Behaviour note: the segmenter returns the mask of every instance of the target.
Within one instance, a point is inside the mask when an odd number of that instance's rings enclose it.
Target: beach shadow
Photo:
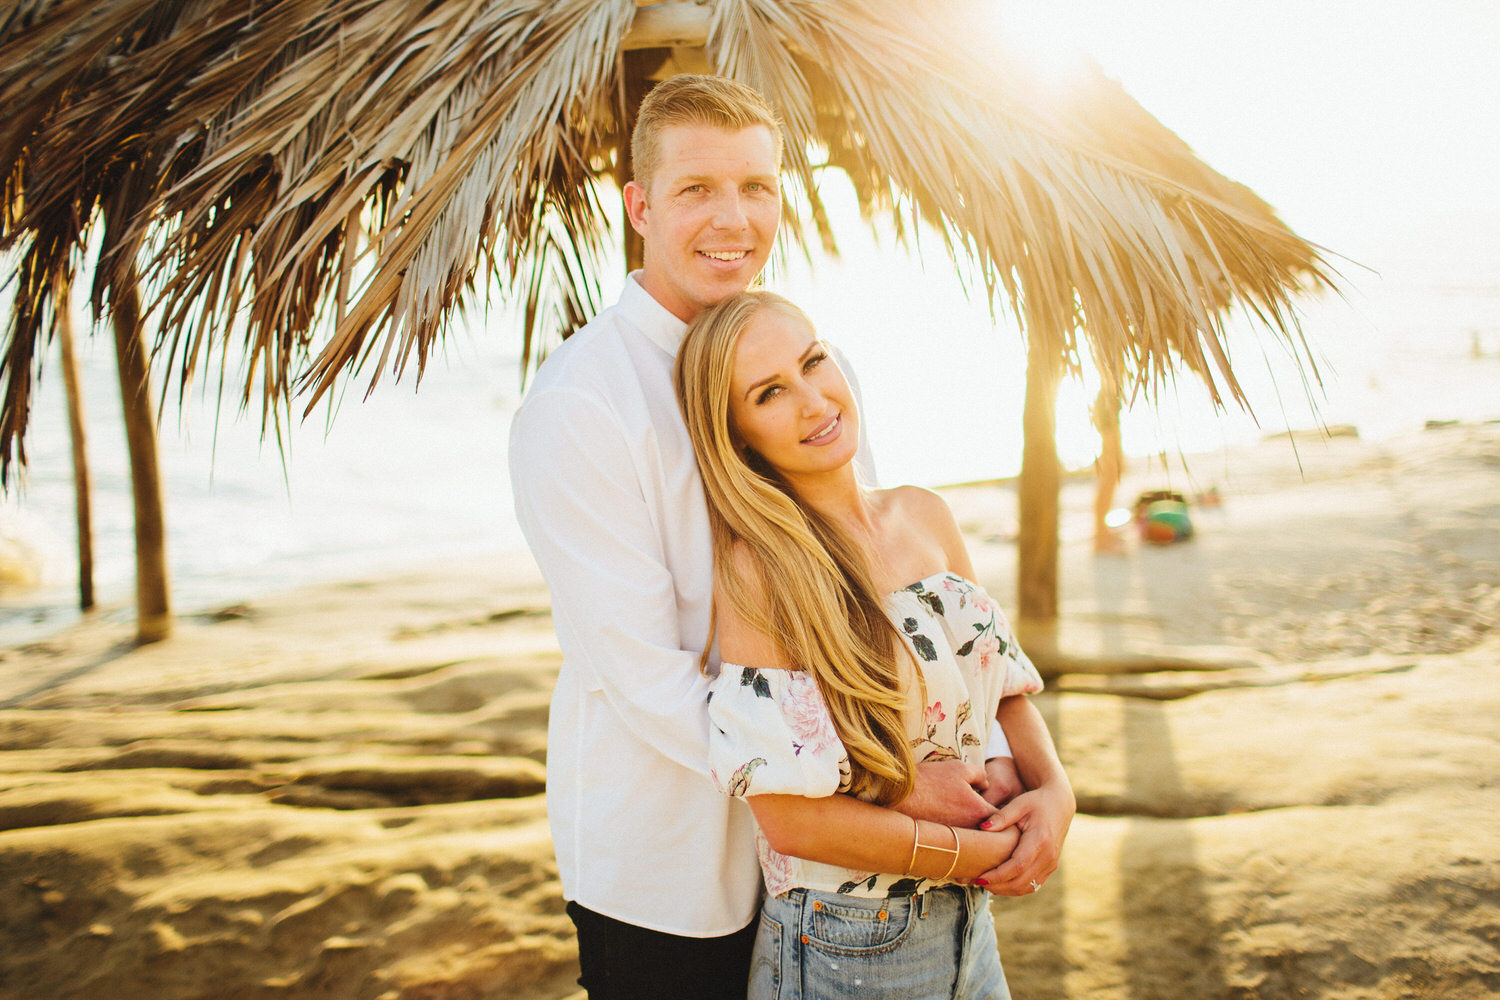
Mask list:
[[[1133,1000],[1218,1000],[1229,995],[1217,926],[1189,820],[1172,817],[1171,807],[1186,795],[1177,778],[1176,756],[1166,715],[1159,704],[1126,699],[1121,702],[1126,715],[1124,729],[1128,798],[1140,800],[1139,790],[1150,789],[1160,797],[1161,812],[1147,808],[1129,821],[1121,852],[1121,909],[1125,940],[1126,995]]]
[[[1039,892],[1019,897],[991,896],[990,907],[995,920],[1001,960],[1012,995],[1030,1000],[1068,1000],[1068,976],[1078,958],[1068,953],[1067,930],[1067,906],[1071,875],[1067,864],[1062,864]],[[1056,743],[1063,744],[1059,701],[1054,697],[1035,697],[1034,702]],[[1082,891],[1088,892],[1086,879]]]
[[[1190,821],[1177,815],[1186,796],[1168,719],[1160,704],[1144,699],[1118,698],[1123,724],[1126,801],[1135,803],[1121,844],[1119,905],[1122,924],[1124,995],[1133,1000],[1219,1000],[1229,994],[1219,932]],[[1092,580],[1100,655],[1126,657],[1143,652],[1138,644],[1177,646],[1221,643],[1220,609],[1210,554],[1195,539],[1166,546],[1134,545],[1128,553],[1094,558]],[[1058,735],[1061,721],[1055,711],[1047,713],[1048,726]]]
[[[102,666],[112,662],[138,648],[138,643],[133,639],[119,642],[107,648],[96,658],[49,679],[20,694],[15,695],[0,702],[0,711],[21,708],[31,700],[81,677],[85,676]]]

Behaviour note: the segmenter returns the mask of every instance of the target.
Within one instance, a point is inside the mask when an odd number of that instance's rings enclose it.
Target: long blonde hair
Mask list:
[[[791,301],[767,291],[739,293],[699,315],[688,329],[676,360],[674,385],[704,485],[712,532],[715,580],[719,591],[751,626],[776,640],[795,666],[808,670],[818,685],[851,761],[852,790],[889,805],[910,793],[916,767],[906,732],[905,716],[909,705],[902,674],[904,646],[871,580],[866,554],[832,521],[798,502],[793,490],[756,454],[738,449],[729,409],[734,359],[739,338],[757,312],[772,310],[813,325]],[[762,580],[761,600],[736,569],[736,545],[753,559]]]

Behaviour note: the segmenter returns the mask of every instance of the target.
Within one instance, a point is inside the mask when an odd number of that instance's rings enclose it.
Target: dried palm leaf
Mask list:
[[[598,308],[597,262],[611,223],[600,202],[601,179],[621,172],[643,54],[620,51],[640,6],[633,0],[31,0],[0,11],[0,99],[11,114],[0,124],[0,250],[17,253],[12,316],[0,362],[0,477],[17,453],[57,275],[78,262],[96,226],[102,248],[92,301],[102,311],[134,262],[145,276],[159,348],[178,391],[243,359],[241,403],[275,417],[303,387],[310,407],[355,372],[418,371],[464,302],[495,283],[523,304],[522,358],[537,356],[542,330],[569,330]],[[1123,384],[1161,385],[1180,366],[1204,378],[1216,398],[1243,399],[1225,344],[1224,307],[1239,303],[1284,339],[1315,375],[1290,296],[1331,279],[1325,261],[1247,190],[1219,176],[1097,70],[1063,94],[1040,86],[1020,53],[977,39],[983,3],[911,4],[888,0],[713,0],[704,41],[711,65],[766,92],[786,118],[787,175],[824,245],[835,245],[816,179],[826,166],[848,171],[866,213],[888,216],[902,235],[935,224],[951,256],[976,262],[991,300],[1013,309],[1031,336],[1074,362],[1086,350]],[[793,242],[807,236],[795,221],[783,228]]]

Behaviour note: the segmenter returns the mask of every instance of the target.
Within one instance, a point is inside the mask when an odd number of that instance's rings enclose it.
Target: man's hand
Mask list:
[[[1013,757],[1005,756],[996,756],[986,761],[984,767],[988,785],[982,792],[982,797],[997,810],[1011,800],[1026,790]]]
[[[912,793],[892,808],[911,817],[957,827],[975,828],[983,821],[995,813],[995,807],[982,795],[989,783],[984,768],[958,760],[919,763],[916,768],[916,780]]]
[[[1070,786],[1065,779],[1051,782],[1017,796],[980,825],[981,829],[997,830],[1014,825],[1022,835],[1009,859],[996,868],[982,874],[976,882],[997,895],[1026,895],[1038,890],[1058,867],[1062,844],[1076,809],[1076,801]]]

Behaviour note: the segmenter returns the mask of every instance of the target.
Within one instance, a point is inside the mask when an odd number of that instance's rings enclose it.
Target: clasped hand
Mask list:
[[[956,760],[919,763],[914,791],[895,808],[915,818],[1002,834],[1013,829],[1020,835],[1013,848],[997,856],[997,864],[972,881],[997,895],[1027,895],[1039,888],[1058,868],[1062,845],[1076,807],[1070,788],[1046,784],[1026,790],[1011,757],[996,757],[982,767]]]

